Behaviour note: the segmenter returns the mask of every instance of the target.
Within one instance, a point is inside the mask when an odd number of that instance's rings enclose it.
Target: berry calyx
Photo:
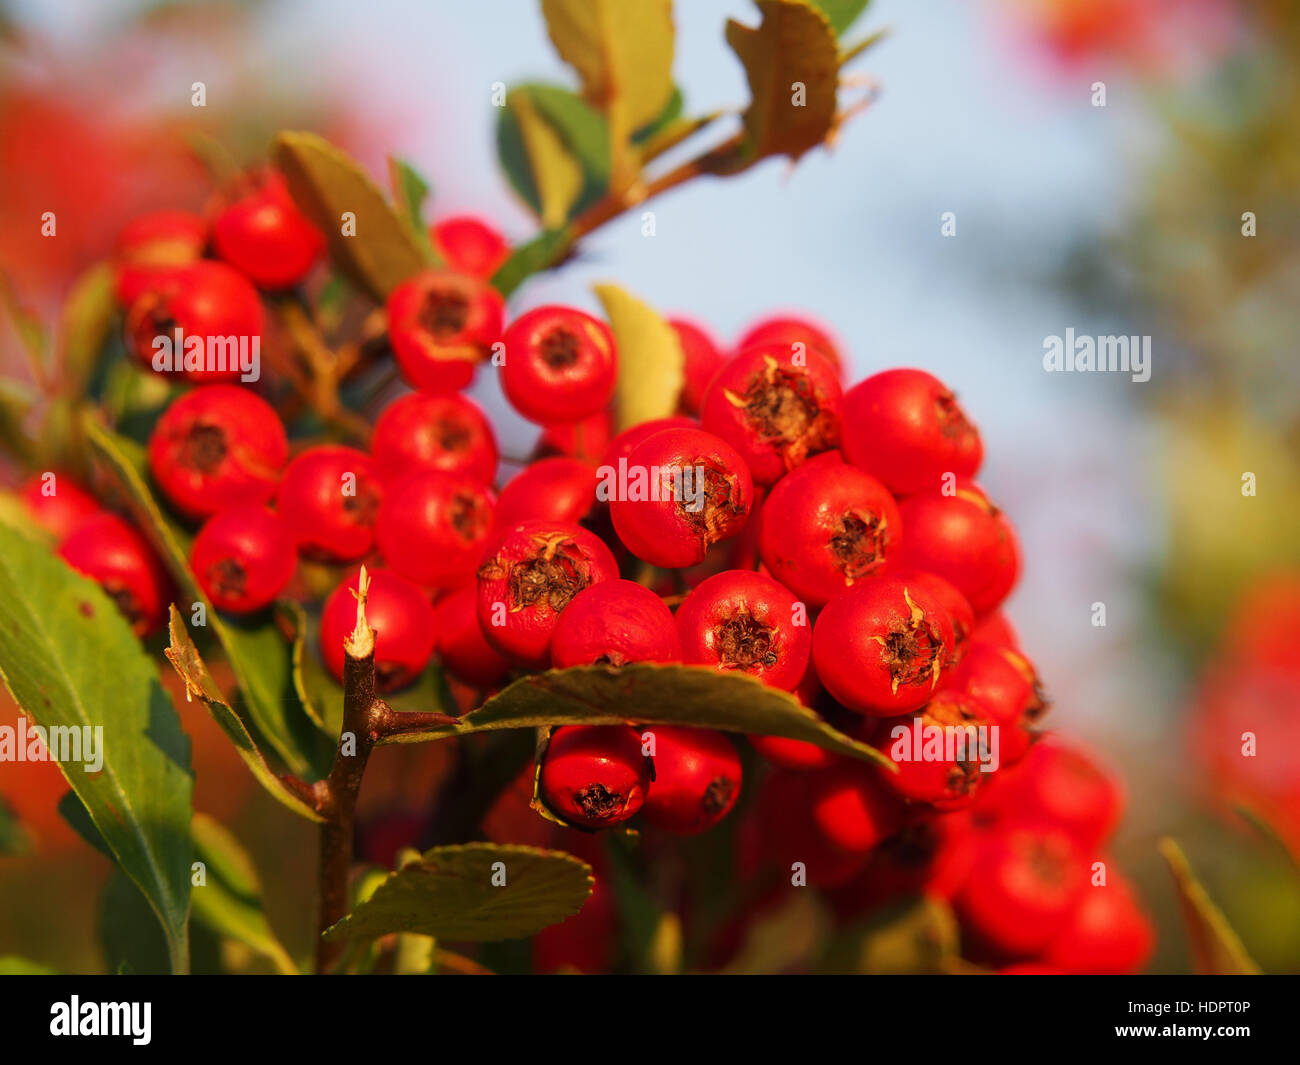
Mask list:
[[[173,401],[157,422],[151,434],[148,449],[149,465],[155,482],[172,504],[189,517],[204,518],[226,507],[242,503],[265,502],[274,494],[280,473],[288,457],[288,443],[284,427],[272,406],[252,393],[234,385],[212,385],[194,389]]]
[[[507,399],[522,416],[538,424],[547,425],[579,421],[602,410],[612,398],[617,374],[617,359],[612,336],[603,322],[575,308],[551,305],[530,310],[512,322],[504,334],[505,358],[500,380]]]
[[[496,475],[498,450],[494,432],[482,409],[460,394],[435,395],[417,392],[401,396],[388,405],[377,419],[371,441],[371,451],[382,475],[392,481],[417,470],[430,469],[463,476],[490,486]]]
[[[696,835],[714,826],[728,814],[739,799],[742,781],[742,766],[736,747],[726,735],[712,730],[656,725],[642,730],[642,742],[651,752],[654,765],[654,781],[642,810],[643,817],[649,823],[677,835]]]
[[[471,384],[477,364],[487,358],[493,345],[501,339],[504,304],[500,295],[489,285],[476,278],[446,270],[428,269],[394,287],[387,300],[388,340],[404,378],[414,388],[431,393],[455,392]]]
[[[450,268],[460,273],[488,281],[509,256],[509,244],[499,232],[479,218],[467,214],[444,218],[430,227],[430,236],[435,248]]]
[[[365,617],[375,633],[375,657],[376,687],[381,692],[394,692],[414,682],[429,662],[437,635],[437,625],[433,607],[425,595],[412,583],[391,571],[367,571],[370,580]],[[356,625],[357,611],[356,593],[360,573],[353,573],[330,594],[323,607],[320,628],[320,648],[323,662],[336,679],[342,682],[345,656],[344,643]]]
[[[245,505],[228,508],[211,517],[198,532],[191,549],[190,564],[204,592],[218,610],[241,614],[255,612],[270,605],[293,577],[296,561],[293,540],[285,521],[262,505]]]
[[[812,350],[830,363],[842,378],[845,368],[839,345],[825,328],[804,317],[789,315],[766,318],[753,323],[737,342],[735,348],[737,352],[753,347],[766,346],[784,348],[796,354],[801,349],[804,354]]]
[[[551,664],[556,668],[590,665],[620,666],[639,661],[673,662],[681,659],[680,638],[671,612],[659,597],[644,586],[628,580],[616,579],[594,584],[577,594],[564,610],[555,626],[551,648]]]
[[[970,805],[996,769],[991,720],[981,704],[963,693],[947,689],[937,693],[915,716],[876,723],[872,744],[898,766],[897,773],[882,773],[881,777],[889,789],[907,799],[931,804],[938,809],[950,810]]]
[[[390,569],[412,582],[435,588],[451,588],[471,581],[492,527],[493,500],[488,490],[475,482],[438,471],[414,472],[390,487],[380,507],[375,522],[375,540]]]
[[[374,525],[383,495],[377,468],[369,456],[355,449],[337,445],[323,445],[304,450],[287,467],[277,493],[279,511],[299,551],[307,558],[322,562],[345,563],[361,560],[371,549],[374,542]]]
[[[625,726],[567,726],[554,729],[542,758],[538,780],[539,796],[552,811],[571,823],[595,829],[610,827],[631,818],[645,803],[653,778],[653,763],[642,754],[642,739],[635,729]]]
[[[138,636],[146,636],[158,630],[165,622],[173,583],[145,538],[132,526],[115,514],[102,512],[80,524],[60,545],[58,553],[72,568],[100,584],[105,593],[112,599]]]
[[[291,197],[283,177],[274,171],[253,179],[254,187],[222,209],[213,222],[213,244],[217,255],[246,276],[262,289],[284,289],[302,281],[325,249],[324,236],[301,212]]]
[[[938,575],[911,567],[890,565],[886,569],[887,574],[898,578],[909,584],[918,585],[930,593],[949,616],[952,622],[954,639],[950,664],[955,666],[962,660],[968,648],[974,641],[972,635],[975,629],[975,614],[969,602],[955,586]]]

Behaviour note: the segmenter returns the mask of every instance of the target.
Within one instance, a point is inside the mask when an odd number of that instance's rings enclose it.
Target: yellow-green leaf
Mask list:
[[[665,320],[645,304],[615,285],[601,283],[593,289],[601,301],[615,338],[618,351],[619,368],[615,402],[617,426],[620,430],[653,419],[672,415],[676,409],[684,378],[684,355],[676,333]]]
[[[572,155],[557,132],[538,112],[526,94],[515,93],[508,96],[507,105],[518,124],[534,185],[538,193],[540,222],[548,229],[558,228],[567,220],[570,207],[574,204],[583,188],[584,178],[582,167]]]
[[[117,312],[112,269],[107,263],[99,263],[86,271],[78,278],[62,309],[59,327],[58,345],[59,385],[63,393],[72,394],[81,391],[94,373],[98,357],[107,339]]]
[[[1188,930],[1193,958],[1198,972],[1205,974],[1259,974],[1260,970],[1219,908],[1211,899],[1192,871],[1182,848],[1172,838],[1164,837],[1159,844],[1159,849],[1169,867],[1174,879],[1184,920]]]

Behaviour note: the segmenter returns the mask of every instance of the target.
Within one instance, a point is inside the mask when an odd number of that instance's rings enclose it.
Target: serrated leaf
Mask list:
[[[332,754],[332,742],[314,725],[304,711],[294,686],[291,646],[272,619],[237,621],[222,618],[203,594],[188,564],[189,534],[164,513],[150,490],[146,456],[139,444],[114,434],[90,417],[85,422],[87,438],[96,454],[102,459],[124,493],[141,527],[145,530],[187,600],[205,603],[207,624],[225,652],[238,683],[250,731],[269,746],[292,772],[304,776],[321,770]]]
[[[388,160],[390,185],[398,215],[406,225],[428,264],[432,266],[442,266],[443,262],[432,242],[428,226],[424,221],[423,206],[431,191],[428,181],[406,161],[391,155]]]
[[[523,676],[453,723],[393,738],[390,742],[405,743],[500,729],[535,728],[572,724],[684,725],[733,732],[771,735],[803,740],[828,750],[862,760],[874,761],[892,772],[898,769],[891,760],[871,747],[838,732],[791,695],[743,674],[718,672],[707,667],[635,663],[616,669],[598,666],[554,670]]]
[[[1171,838],[1165,837],[1157,845],[1173,876],[1197,971],[1202,974],[1254,975],[1260,973],[1260,968],[1253,960],[1219,908],[1211,899],[1193,872],[1181,847]]]
[[[871,0],[811,0],[812,4],[824,14],[837,36],[841,36],[863,12],[869,4]]]
[[[746,142],[736,165],[738,169],[769,155],[783,154],[795,159],[827,139],[835,127],[839,61],[837,37],[825,14],[806,0],[755,0],[762,13],[762,21],[756,29],[729,19],[725,38],[745,67],[752,99],[744,115]],[[796,105],[795,94],[797,86],[802,85],[802,105]]]
[[[311,821],[320,822],[322,818],[305,799],[290,788],[273,770],[242,721],[225,702],[192,640],[182,617],[173,604],[170,611],[169,630],[170,644],[164,653],[186,685],[187,698],[197,698],[205,707],[218,725],[235,746],[237,751],[254,776],[273,797],[297,814]]]
[[[103,769],[89,774],[81,764],[60,767],[122,869],[143,892],[166,933],[171,965],[176,972],[188,970],[189,831],[192,791],[189,742],[155,669],[114,604],[95,583],[81,576],[40,547],[0,527],[0,677],[16,701],[39,726],[101,729]]]
[[[409,932],[452,941],[489,941],[529,936],[576,913],[591,893],[591,867],[567,854],[527,846],[473,843],[464,845],[434,848],[387,877],[367,900],[323,934],[330,940],[352,937],[374,938],[395,932]],[[504,864],[505,885],[494,886],[495,863]]]
[[[514,248],[509,257],[492,277],[491,284],[507,299],[522,282],[532,275],[558,261],[568,252],[573,240],[571,229],[567,228],[543,232],[526,243]]]
[[[62,308],[58,334],[59,387],[65,394],[79,394],[95,372],[97,360],[107,340],[117,312],[112,268],[106,263],[99,263],[86,271],[78,278]]]
[[[286,131],[277,134],[273,149],[274,163],[284,176],[295,203],[326,236],[331,260],[360,288],[382,304],[393,288],[425,267],[426,261],[412,234],[357,162],[315,133]],[[342,235],[343,213],[350,212],[356,219],[356,236]]]
[[[527,95],[515,93],[507,97],[507,108],[517,125],[536,198],[535,208],[543,226],[549,229],[563,225],[582,190],[584,179],[583,170],[553,126],[540,115]]]
[[[280,974],[295,974],[299,971],[292,958],[272,931],[263,911],[260,882],[251,860],[236,838],[221,824],[205,814],[196,813],[192,825],[196,858],[206,865],[206,884],[192,888],[194,916],[219,936],[236,940],[272,962]]]
[[[677,409],[678,399],[684,380],[684,355],[675,330],[651,308],[614,284],[599,284],[593,287],[603,306],[617,345],[618,355],[618,376],[614,403],[617,427],[621,430],[648,420],[669,416]]]

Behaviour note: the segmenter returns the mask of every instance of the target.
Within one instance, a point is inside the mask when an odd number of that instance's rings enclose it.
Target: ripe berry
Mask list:
[[[932,375],[916,369],[895,369],[872,375],[849,390],[843,398],[844,450],[847,460],[878,477],[897,496],[939,488],[944,473],[974,477],[983,457],[979,434],[966,417],[952,392]]]
[[[431,240],[448,267],[460,273],[485,280],[489,279],[509,256],[509,244],[500,233],[477,217],[466,215],[447,217],[429,227]]]
[[[678,406],[685,412],[692,415],[698,414],[703,397],[715,374],[726,363],[726,358],[713,338],[699,326],[685,319],[676,318],[668,320],[676,334],[684,356],[684,378]]]
[[[681,638],[684,663],[708,665],[721,672],[741,671],[779,689],[794,691],[804,677],[812,641],[811,628],[802,605],[786,588],[765,575],[749,571],[728,570],[702,581],[683,601],[675,617]]]
[[[1062,832],[1018,830],[980,834],[970,874],[955,901],[960,920],[985,944],[1003,955],[1022,957],[1038,953],[1053,938],[1087,889],[1086,865],[1070,839]]]
[[[487,642],[477,621],[477,587],[473,584],[468,584],[444,594],[435,604],[437,635],[436,653],[446,672],[463,683],[482,690],[495,688],[508,675],[510,664]]]
[[[1028,729],[1046,713],[1047,703],[1032,666],[1018,653],[986,644],[975,644],[949,677],[948,684],[952,689],[964,692],[982,705],[993,724],[999,728],[1000,758],[1004,765],[1016,764],[1027,752],[1034,736]]]
[[[899,505],[906,536],[902,554],[902,563],[944,577],[964,595],[978,616],[997,608],[1014,586],[1020,572],[1020,551],[1014,529],[978,486],[968,481],[958,480],[953,496],[936,489],[908,497]]]
[[[842,390],[833,367],[815,352],[797,357],[784,347],[766,346],[744,350],[726,363],[715,376],[701,403],[701,425],[730,444],[743,456],[757,484],[770,485],[811,456],[839,446]]]
[[[498,527],[505,528],[524,520],[545,519],[575,523],[587,515],[596,502],[596,474],[593,466],[579,459],[564,457],[552,457],[533,462],[508,482],[501,491],[495,511]]]
[[[897,505],[887,489],[878,480],[849,465],[819,459],[796,469],[777,482],[764,502],[764,512],[773,518],[762,523],[759,540],[760,557],[772,575],[810,605],[819,608],[856,581],[883,570],[888,555],[902,543],[902,526]]]
[[[1019,651],[1020,641],[1012,624],[1001,610],[996,610],[980,617],[971,632],[971,643],[987,643]]]
[[[1140,971],[1151,955],[1155,940],[1155,929],[1139,903],[1132,885],[1112,870],[1105,885],[1090,885],[1056,932],[1043,955],[1043,964],[1058,972],[1085,974],[1131,974]]]
[[[605,828],[622,822],[633,816],[644,804],[653,779],[653,763],[643,755],[641,738],[634,728],[623,726],[566,726],[553,731],[542,759],[539,780],[539,795],[551,810],[567,821],[591,828]]]
[[[742,530],[753,502],[753,484],[742,458],[723,441],[703,430],[678,428],[652,433],[634,448],[624,464],[601,467],[597,497],[609,501],[613,526],[623,544],[641,560],[666,568],[688,567],[702,562],[710,545],[737,535]]]
[[[324,236],[300,211],[291,197],[283,177],[270,171],[256,182],[256,187],[232,202],[217,215],[213,224],[213,242],[216,253],[260,287],[266,289],[283,289],[296,284],[304,278],[325,248]]]
[[[497,536],[478,571],[477,619],[489,643],[512,663],[531,668],[544,668],[549,662],[551,637],[560,614],[577,594],[593,584],[618,578],[617,564],[608,548],[592,533],[572,523],[538,520],[521,522]]]
[[[414,583],[437,588],[452,588],[471,581],[492,527],[493,500],[488,490],[469,480],[438,471],[414,472],[388,488],[375,520],[375,540],[390,569]]]
[[[617,578],[592,585],[574,597],[556,623],[551,646],[551,663],[556,668],[597,664],[617,666],[640,661],[673,662],[681,659],[680,638],[671,612],[656,593],[632,581]]]
[[[746,820],[742,828],[739,864],[743,875],[752,875],[757,869],[748,868],[760,863],[776,866],[788,884],[795,863],[802,864],[807,884],[826,890],[846,883],[861,869],[867,858],[865,853],[845,851],[826,837],[812,817],[814,774],[776,770],[761,782],[753,815]]]
[[[841,760],[826,771],[811,778],[810,788],[812,821],[825,838],[845,853],[865,854],[901,828],[905,805],[897,795],[880,784],[878,771],[865,763]]]
[[[742,766],[736,747],[726,735],[713,730],[655,725],[642,731],[643,745],[653,736],[654,781],[642,812],[646,822],[678,835],[696,835],[714,826],[728,814],[739,798],[742,780]]]
[[[735,351],[740,352],[752,347],[767,346],[783,348],[794,351],[796,345],[802,345],[803,352],[814,351],[830,363],[842,378],[844,371],[844,362],[839,351],[839,345],[824,328],[808,319],[795,316],[775,316],[755,322],[736,344]]]
[[[487,358],[493,345],[501,339],[504,301],[496,290],[479,279],[445,270],[427,269],[396,286],[387,298],[388,338],[400,370],[408,383],[423,392],[442,393],[458,391],[471,383],[477,364]]]
[[[932,595],[919,585],[910,585],[892,576],[866,577],[830,601],[820,614],[814,631],[813,660],[817,675],[831,696],[848,708],[864,714],[887,717],[917,709],[932,697],[950,664],[954,638],[951,619]]]
[[[368,455],[355,449],[337,445],[324,445],[306,449],[290,463],[284,474],[277,495],[279,511],[298,549],[306,557],[323,562],[346,563],[361,560],[371,549],[374,542],[374,524],[383,495],[376,466]]]
[[[173,401],[157,422],[150,436],[148,451],[150,468],[156,484],[174,505],[189,517],[205,517],[233,504],[266,502],[274,494],[279,474],[288,457],[288,443],[284,427],[272,406],[252,393],[235,385],[214,385],[194,389]]]
[[[996,767],[990,760],[992,755],[991,720],[981,704],[963,693],[947,689],[937,693],[915,716],[880,722],[875,725],[873,745],[898,765],[898,772],[880,774],[888,787],[903,798],[927,803],[946,811],[971,804]]]
[[[58,553],[74,569],[100,584],[104,591],[116,604],[138,637],[149,635],[164,624],[172,589],[171,581],[149,544],[137,530],[115,514],[103,512],[79,525],[61,544]]]
[[[795,771],[812,771],[824,769],[835,763],[836,756],[829,751],[810,742],[781,737],[751,734],[748,738],[755,749],[765,760],[777,767]]]
[[[437,634],[436,618],[431,603],[415,585],[391,571],[369,571],[370,582],[366,610],[367,621],[375,633],[376,687],[383,692],[392,692],[413,683],[424,669],[431,657]],[[320,625],[320,645],[323,662],[336,679],[342,682],[345,656],[343,643],[355,628],[357,616],[356,592],[359,574],[353,573],[333,591],[324,604]]]
[[[460,394],[432,395],[417,392],[401,396],[386,407],[375,423],[370,449],[385,479],[395,480],[415,470],[430,469],[463,476],[489,486],[495,478],[498,456],[497,444],[491,425],[479,407]]]
[[[258,292],[243,275],[224,263],[199,259],[191,263],[155,271],[129,308],[126,317],[126,331],[135,354],[144,364],[160,370],[183,369],[185,379],[196,384],[238,380],[241,375],[241,353],[259,353],[264,324],[264,312]],[[155,364],[155,359],[165,357],[170,350],[171,362]]]
[[[177,210],[162,210],[141,215],[126,224],[120,232],[114,247],[115,291],[118,304],[128,308],[162,271],[192,262],[200,258],[208,238],[207,225],[199,215]]]
[[[603,451],[599,465],[617,469],[620,459],[627,460],[635,449],[650,436],[668,429],[698,429],[699,425],[695,420],[682,416],[671,416],[642,422],[623,430],[610,441]]]
[[[95,498],[79,486],[67,474],[56,474],[49,480],[40,474],[31,478],[19,490],[19,497],[33,521],[52,536],[56,542],[61,542],[82,524],[100,514],[102,509]]]
[[[558,456],[574,458],[596,465],[613,438],[613,416],[610,408],[604,408],[579,421],[549,425],[544,428],[533,450],[533,456],[538,459]]]
[[[278,515],[257,503],[228,508],[211,517],[201,528],[191,547],[190,564],[204,592],[217,609],[240,614],[261,610],[272,603],[292,578],[296,562],[293,539],[286,524]]]
[[[580,421],[605,407],[612,398],[617,375],[617,359],[613,339],[605,324],[578,309],[553,305],[533,309],[513,321],[503,336],[506,352],[500,380],[506,396],[516,411],[529,420],[542,425]]]

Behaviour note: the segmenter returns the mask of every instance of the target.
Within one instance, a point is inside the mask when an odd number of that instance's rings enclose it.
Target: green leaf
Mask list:
[[[10,529],[37,543],[53,548],[55,542],[54,536],[33,522],[28,508],[15,492],[0,492],[0,523]]]
[[[839,63],[837,36],[825,15],[806,0],[755,0],[764,17],[756,29],[728,20],[726,39],[745,67],[752,99],[743,117],[747,140],[734,168],[741,169],[760,158],[781,153],[795,159],[827,139],[835,127]],[[795,85],[803,85],[802,105],[795,105]]]
[[[793,697],[744,674],[716,672],[708,667],[635,663],[616,669],[598,666],[553,670],[521,677],[454,723],[393,738],[391,742],[406,743],[508,728],[536,728],[572,724],[671,724],[800,739],[849,757],[876,762],[894,772],[898,767],[879,751],[837,731]]]
[[[664,131],[680,121],[684,108],[684,97],[679,87],[674,87],[671,95],[662,112],[653,120],[635,131],[632,138],[634,143],[641,145],[653,139]]]
[[[0,857],[17,855],[29,853],[31,849],[31,838],[6,798],[0,795]]]
[[[112,973],[144,975],[163,975],[169,972],[167,942],[156,916],[132,881],[115,869],[100,895],[98,924],[100,943],[108,970]]]
[[[676,411],[680,392],[684,381],[684,355],[675,330],[651,308],[615,285],[600,284],[593,287],[603,306],[616,342],[618,353],[618,375],[615,397],[616,426],[621,430],[648,420],[669,416]]]
[[[841,36],[863,12],[869,4],[871,0],[811,0],[812,4],[819,9],[826,17],[837,36]]]
[[[1187,927],[1197,971],[1202,974],[1259,974],[1261,970],[1251,957],[1223,914],[1196,878],[1181,847],[1171,838],[1165,836],[1157,846],[1168,865],[1174,879],[1184,920]]]
[[[529,936],[576,913],[590,894],[593,881],[590,866],[567,854],[526,846],[475,843],[435,848],[388,876],[368,899],[324,933],[328,940],[351,937],[374,938],[394,932],[410,932],[453,941],[488,941]],[[494,886],[497,862],[504,866],[505,885]]]
[[[246,712],[245,724],[272,749],[292,772],[303,775],[319,771],[332,754],[330,739],[318,730],[305,712],[294,687],[291,644],[272,619],[265,618],[236,621],[221,617],[202,593],[188,564],[189,536],[180,525],[164,514],[148,486],[147,459],[140,445],[114,434],[89,417],[85,422],[88,441],[120,485],[141,527],[147,532],[186,598],[205,605],[207,624],[222,647],[236,676]]]
[[[0,976],[25,976],[58,975],[57,970],[16,955],[5,955],[0,957]]]
[[[274,163],[283,174],[296,205],[322,230],[328,242],[330,257],[357,286],[382,304],[394,287],[426,267],[425,257],[410,231],[356,161],[318,135],[307,132],[282,131],[275,139],[273,153]],[[355,236],[344,236],[342,231],[345,212],[355,216]]]
[[[105,345],[117,315],[117,305],[114,290],[113,270],[108,263],[99,263],[86,271],[77,279],[62,309],[59,327],[59,388],[64,394],[75,395],[81,393],[94,374],[99,356]]]
[[[16,701],[36,723],[47,728],[100,728],[102,769],[91,774],[84,765],[64,764],[61,769],[121,867],[147,898],[166,934],[172,968],[179,972],[188,970],[189,839],[192,787],[189,741],[148,657],[111,600],[93,583],[21,536],[0,527],[0,676]]]
[[[429,265],[440,266],[444,263],[433,244],[423,213],[423,206],[431,190],[428,181],[406,161],[391,155],[388,160],[390,184],[398,215],[408,228]]]
[[[765,912],[748,928],[740,950],[722,972],[729,974],[773,975],[804,968],[815,958],[819,946],[826,940],[832,921],[825,905],[815,893],[802,889],[793,889],[786,900],[771,910]]]
[[[295,974],[299,971],[292,958],[272,931],[263,911],[260,883],[251,860],[236,838],[218,822],[203,813],[196,813],[192,825],[196,858],[205,864],[207,882],[192,889],[194,916],[220,936],[238,941],[272,962],[280,974]]]
[[[514,93],[507,98],[507,110],[517,129],[536,199],[534,207],[543,226],[549,229],[563,225],[570,218],[570,210],[577,201],[584,184],[583,170],[553,126],[538,113],[532,101],[526,94]]]
[[[569,253],[573,240],[571,229],[565,228],[552,231],[545,231],[526,243],[513,249],[508,259],[498,269],[491,280],[492,285],[507,299],[524,280],[536,273],[558,263]]]
[[[317,822],[323,820],[304,796],[300,795],[274,771],[241,720],[225,702],[192,640],[181,616],[173,604],[170,611],[169,631],[171,644],[165,651],[165,655],[186,685],[187,699],[198,698],[222,730],[235,746],[238,753],[255,777],[272,796],[294,812],[309,820]]]

